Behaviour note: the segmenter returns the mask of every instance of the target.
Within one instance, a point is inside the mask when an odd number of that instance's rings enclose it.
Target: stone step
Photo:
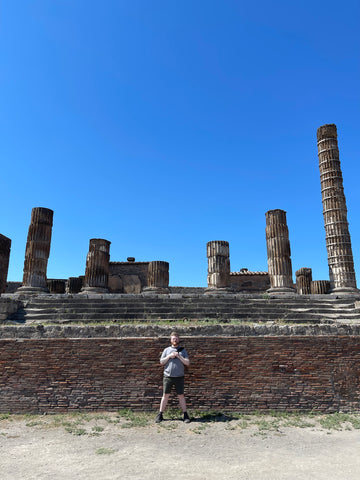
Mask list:
[[[208,320],[224,321],[235,320],[256,322],[271,321],[300,322],[305,323],[332,322],[338,320],[355,320],[360,321],[360,310],[354,308],[354,298],[335,298],[328,296],[300,296],[268,298],[263,296],[242,296],[238,295],[220,296],[190,295],[163,295],[155,296],[133,295],[114,295],[95,297],[52,295],[28,298],[24,303],[24,307],[7,319],[12,322],[31,323],[123,322],[139,320],[143,321],[170,320]]]

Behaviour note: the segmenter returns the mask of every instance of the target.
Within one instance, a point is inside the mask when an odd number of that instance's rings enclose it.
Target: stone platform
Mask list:
[[[161,295],[124,295],[120,294],[88,295],[43,295],[24,297],[11,295],[11,299],[1,296],[0,303],[16,302],[16,312],[14,307],[6,318],[2,317],[1,323],[31,325],[36,324],[76,324],[153,323],[164,321],[189,324],[198,322],[227,323],[262,323],[266,322],[308,324],[356,323],[360,321],[360,310],[357,303],[360,297],[337,297],[326,295],[286,295],[281,296],[232,294],[222,295],[175,294]]]

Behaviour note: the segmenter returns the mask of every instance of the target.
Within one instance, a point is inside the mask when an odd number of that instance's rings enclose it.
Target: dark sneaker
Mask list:
[[[163,421],[163,415],[161,412],[156,416],[155,423],[159,423]]]
[[[184,415],[183,419],[184,423],[190,423],[191,421],[186,411],[184,414]]]

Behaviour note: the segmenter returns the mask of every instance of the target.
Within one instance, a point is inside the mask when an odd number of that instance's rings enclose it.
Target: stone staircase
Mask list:
[[[110,294],[106,295],[42,295],[21,299],[21,307],[1,324],[96,324],[155,323],[160,321],[181,322],[207,322],[228,323],[232,322],[249,323],[275,322],[287,324],[360,323],[360,309],[355,307],[355,302],[358,298],[347,297],[337,298],[329,295],[279,296],[234,294],[224,295],[175,294],[163,295],[133,295]]]

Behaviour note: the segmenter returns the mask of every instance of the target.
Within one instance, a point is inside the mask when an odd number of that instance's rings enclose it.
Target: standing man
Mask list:
[[[174,385],[178,398],[180,406],[183,412],[183,421],[186,423],[190,423],[190,419],[187,413],[186,402],[184,395],[184,366],[189,366],[190,362],[188,355],[185,349],[179,346],[179,336],[176,332],[172,332],[170,339],[172,345],[164,349],[160,359],[160,364],[164,366],[163,390],[163,394],[160,405],[160,410],[155,420],[156,423],[160,423],[163,419],[163,413],[167,406],[172,386]]]

